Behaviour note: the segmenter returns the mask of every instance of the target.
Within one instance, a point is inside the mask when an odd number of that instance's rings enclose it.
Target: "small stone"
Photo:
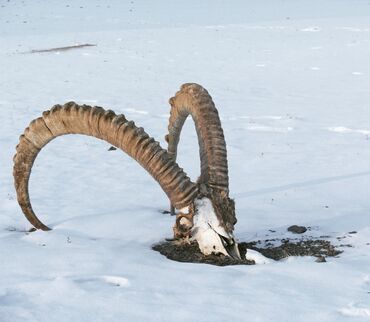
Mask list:
[[[307,228],[303,226],[293,225],[289,227],[288,228],[287,230],[293,233],[297,234],[301,234],[307,231]]]
[[[117,150],[117,148],[113,146],[112,146],[107,150],[109,151],[113,151]]]
[[[356,234],[358,232],[356,231],[351,231],[347,234]]]
[[[326,260],[324,256],[318,256],[315,261],[315,262],[320,263],[326,262]]]

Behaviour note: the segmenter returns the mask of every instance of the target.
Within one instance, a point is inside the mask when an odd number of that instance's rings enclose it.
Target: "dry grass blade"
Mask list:
[[[60,47],[45,49],[39,49],[29,51],[28,53],[39,53],[54,52],[67,51],[69,50],[82,48],[87,47],[95,47],[98,45],[94,44],[90,44],[86,43],[88,44],[78,44],[70,46]]]

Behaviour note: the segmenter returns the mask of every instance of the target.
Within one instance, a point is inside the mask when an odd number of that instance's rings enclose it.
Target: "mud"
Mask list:
[[[239,248],[242,258],[240,261],[223,255],[213,255],[205,256],[200,252],[196,242],[188,243],[176,241],[165,241],[153,246],[153,250],[157,251],[168,258],[179,262],[202,263],[210,264],[219,266],[238,265],[254,265],[255,261],[245,259],[247,249],[255,250],[267,257],[274,260],[280,260],[292,256],[314,256],[318,262],[326,262],[325,257],[332,257],[337,256],[343,251],[339,250],[328,241],[319,239],[298,240],[282,239],[281,240],[273,239],[274,243],[280,242],[280,246],[274,246],[270,240],[260,240],[247,243],[243,242],[239,243]]]

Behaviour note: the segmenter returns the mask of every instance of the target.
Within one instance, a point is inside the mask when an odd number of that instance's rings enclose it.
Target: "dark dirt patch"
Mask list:
[[[176,241],[165,241],[155,245],[152,248],[168,258],[179,262],[204,263],[220,266],[235,265],[254,265],[256,262],[244,259],[240,260],[236,260],[230,257],[222,255],[212,255],[206,256],[201,253],[196,242],[187,243]]]
[[[258,246],[264,242],[260,241],[248,243],[240,243],[239,247],[244,253],[247,248],[255,250],[267,257],[275,260],[279,260],[291,256],[304,256],[327,257],[331,257],[339,255],[342,251],[336,249],[329,241],[325,240],[317,239],[318,240],[313,239],[294,241],[287,239],[281,239],[281,245],[277,246],[272,246],[264,247]]]
[[[158,251],[169,259],[181,262],[204,263],[220,266],[235,265],[254,265],[255,261],[245,259],[247,249],[256,250],[266,257],[274,260],[278,260],[292,256],[313,256],[319,258],[319,262],[324,262],[326,257],[338,256],[342,251],[337,250],[329,241],[323,240],[300,240],[300,241],[285,239],[280,240],[281,245],[275,246],[267,241],[258,241],[246,243],[239,243],[239,248],[242,259],[240,260],[236,260],[224,255],[212,255],[206,256],[201,253],[196,242],[187,243],[176,241],[165,241],[153,246],[153,250]],[[266,246],[260,246],[264,244]]]

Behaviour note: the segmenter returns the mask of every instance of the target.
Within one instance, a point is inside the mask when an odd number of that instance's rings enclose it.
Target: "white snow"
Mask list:
[[[246,259],[250,260],[254,260],[256,264],[270,264],[274,261],[268,258],[267,258],[260,253],[254,250],[249,249],[247,250]]]
[[[0,5],[0,322],[162,321],[369,321],[370,301],[370,139],[370,6],[367,0],[282,0],[178,1],[162,0],[102,1],[96,0],[4,1]],[[34,165],[30,186],[33,207],[42,221],[52,227],[53,231],[25,233],[30,227],[17,203],[12,178],[12,160],[19,136],[30,121],[55,104],[73,100],[79,103],[96,104],[125,114],[165,146],[169,108],[168,100],[185,82],[196,82],[204,86],[212,96],[219,111],[227,141],[231,197],[235,198],[238,222],[234,236],[240,241],[298,237],[285,230],[294,224],[312,227],[305,236],[325,236],[340,247],[345,253],[318,264],[312,257],[292,258],[266,265],[217,267],[208,265],[172,262],[151,249],[151,245],[172,235],[173,217],[160,213],[170,205],[157,183],[134,161],[119,151],[107,151],[110,145],[92,138],[72,135],[58,138],[43,149]],[[197,140],[193,124],[189,121],[185,125],[180,144],[178,162],[194,181],[200,173]],[[98,46],[57,52],[27,53],[33,50],[70,46],[76,44],[92,43]]]

